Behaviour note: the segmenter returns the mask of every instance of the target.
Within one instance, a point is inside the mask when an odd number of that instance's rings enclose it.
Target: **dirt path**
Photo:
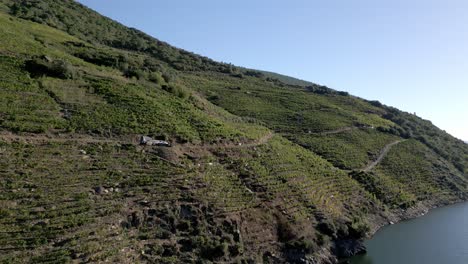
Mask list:
[[[66,135],[58,136],[54,135],[54,136],[43,134],[30,134],[20,135],[14,134],[10,132],[0,132],[0,140],[7,142],[22,142],[26,143],[35,144],[53,142],[61,143],[70,142],[76,142],[85,144],[92,143],[114,143],[119,144],[128,143],[132,143],[134,142],[115,139],[97,138],[89,136],[83,135]]]
[[[6,131],[2,131],[0,134],[0,141],[9,142],[23,142],[25,143],[36,144],[52,142],[62,143],[69,142],[76,142],[86,144],[90,143],[125,144],[139,144],[139,136],[134,136],[130,139],[125,140],[121,139],[113,139],[93,137],[86,135],[78,135],[80,134],[73,135],[69,134],[59,135],[35,134],[29,134],[19,135]],[[184,149],[203,149],[210,150],[224,148],[246,148],[253,147],[265,144],[273,137],[273,133],[269,131],[269,133],[252,142],[246,143],[215,144],[209,145],[179,145]]]
[[[254,141],[246,143],[231,143],[219,144],[221,143],[215,144],[193,145],[189,144],[177,145],[173,146],[179,149],[178,150],[185,153],[196,152],[212,151],[222,149],[236,149],[249,148],[259,146],[267,143],[274,135],[271,131],[269,133]]]
[[[404,141],[405,140],[397,140],[385,146],[381,151],[378,157],[375,161],[372,162],[363,169],[364,172],[368,172],[374,168],[375,166],[379,164],[388,153],[392,147]]]
[[[354,130],[359,128],[357,127],[345,127],[343,128],[342,128],[330,131],[326,131],[317,133],[315,134],[323,135],[327,135],[338,134],[344,132]]]
[[[308,132],[311,134],[318,135],[326,136],[324,135],[330,135],[337,134],[349,131],[361,129],[374,129],[374,127],[368,126],[364,126],[360,127],[356,126],[351,126],[347,127],[344,127],[334,130],[319,132],[312,133]]]
[[[72,134],[53,135],[41,134],[33,134],[31,133],[19,135],[6,131],[0,131],[0,142],[5,142],[9,143],[16,142],[20,142],[28,144],[46,144],[51,142],[62,143],[73,142],[71,143],[88,144],[92,143],[105,144],[128,144],[139,145],[139,136],[135,135],[126,137],[128,139],[116,138],[112,139],[93,137],[88,135]],[[247,143],[232,143],[222,144],[200,145],[180,144],[176,144],[168,150],[179,156],[190,153],[200,155],[207,154],[211,151],[222,149],[236,149],[253,147],[265,144],[273,137],[274,133],[270,132],[269,133],[254,141]],[[174,160],[167,159],[156,154],[155,157],[174,166],[185,168],[185,165],[179,163],[177,158]],[[146,148],[146,145],[141,147]]]
[[[253,142],[245,143],[232,144],[224,145],[218,145],[208,146],[209,149],[216,148],[247,148],[254,147],[265,144],[273,137],[273,133],[271,132],[269,132],[269,133],[258,139]]]

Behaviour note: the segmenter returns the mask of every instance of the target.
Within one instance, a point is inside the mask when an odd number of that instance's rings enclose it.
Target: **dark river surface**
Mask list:
[[[462,203],[432,210],[425,216],[393,225],[387,226],[378,231],[373,238],[365,242],[368,251],[367,255],[356,257],[351,260],[351,264],[468,264],[468,203]]]

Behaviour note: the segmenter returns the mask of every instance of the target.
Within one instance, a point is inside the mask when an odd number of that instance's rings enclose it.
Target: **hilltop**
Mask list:
[[[328,87],[278,74],[248,69],[216,61],[172,46],[135,29],[128,28],[71,0],[0,0],[0,263],[67,263],[71,262],[170,263],[336,263],[338,259],[363,251],[360,241],[388,223],[419,215],[430,208],[466,200],[468,183],[468,145],[441,130],[428,121],[376,101],[368,101]],[[142,136],[152,137],[159,144],[151,145],[140,142]]]

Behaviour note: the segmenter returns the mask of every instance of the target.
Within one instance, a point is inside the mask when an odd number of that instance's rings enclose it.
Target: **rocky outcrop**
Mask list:
[[[141,136],[140,140],[140,144],[142,145],[153,146],[162,146],[169,147],[172,145],[168,142],[163,140],[154,139],[150,137],[146,136]]]

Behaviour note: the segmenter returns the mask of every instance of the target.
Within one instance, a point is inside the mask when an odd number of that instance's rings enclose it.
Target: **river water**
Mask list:
[[[463,203],[432,210],[424,216],[419,218],[384,227],[376,233],[373,238],[365,242],[368,251],[367,255],[355,257],[351,261],[352,264],[468,264],[468,203]]]

